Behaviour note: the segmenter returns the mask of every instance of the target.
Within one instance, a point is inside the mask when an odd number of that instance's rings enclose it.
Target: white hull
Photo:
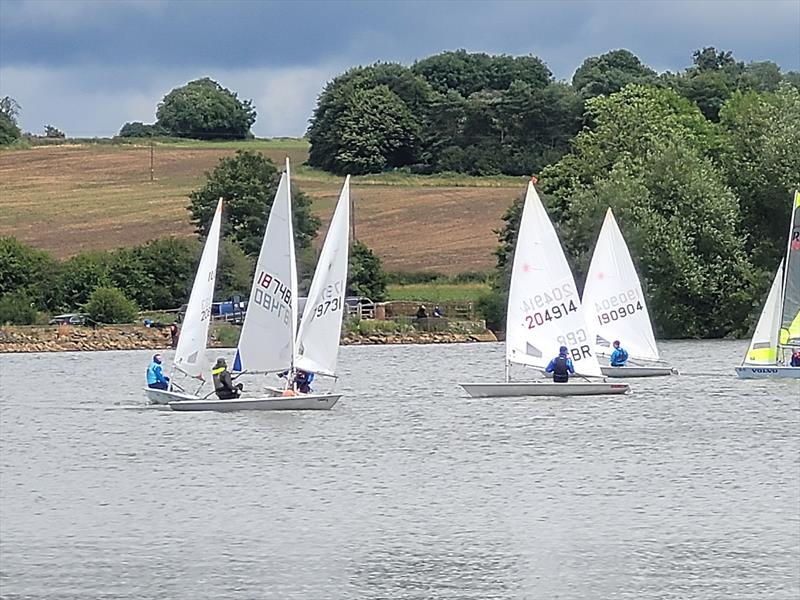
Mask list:
[[[543,382],[520,382],[518,383],[461,383],[462,388],[473,397],[502,397],[525,396],[571,396],[623,394],[630,390],[629,384],[619,383],[593,382],[571,382],[565,383]]]
[[[213,399],[197,400],[182,400],[169,403],[170,408],[175,411],[219,411],[223,412],[247,410],[273,411],[278,410],[330,410],[337,402],[342,394],[307,394],[309,395],[267,397],[257,398],[242,398],[226,400]]]
[[[771,379],[775,378],[786,379],[800,379],[800,367],[780,366],[742,366],[734,368],[739,379]]]
[[[678,371],[670,367],[640,366],[627,366],[623,367],[601,366],[602,375],[612,378],[630,378],[651,377],[677,375]]]
[[[185,392],[171,391],[157,389],[145,388],[145,392],[151,404],[166,405],[170,402],[192,400],[199,400],[199,397]]]

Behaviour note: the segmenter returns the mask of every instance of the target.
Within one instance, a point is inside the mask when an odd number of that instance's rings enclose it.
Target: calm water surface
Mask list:
[[[6,599],[194,598],[359,599],[745,599],[798,599],[800,591],[800,383],[736,380],[732,368],[744,353],[747,342],[665,342],[661,352],[684,376],[633,381],[634,393],[623,397],[556,399],[469,399],[455,383],[502,378],[503,348],[498,344],[423,346],[345,347],[341,354],[343,400],[328,413],[175,413],[147,408],[141,389],[149,352],[72,353],[0,356],[0,595]]]

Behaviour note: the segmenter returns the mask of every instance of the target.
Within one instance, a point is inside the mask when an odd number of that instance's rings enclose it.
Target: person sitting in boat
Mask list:
[[[310,385],[314,378],[314,373],[308,372],[301,370],[297,370],[294,381],[295,387],[297,391],[304,394],[308,394],[312,392]]]
[[[239,397],[243,386],[241,383],[234,385],[230,373],[227,369],[227,365],[224,358],[218,358],[214,367],[212,373],[216,395],[220,399],[234,399]]]
[[[800,350],[798,350],[793,353],[791,357],[790,366],[795,367],[800,367]]]
[[[610,365],[613,367],[622,367],[626,366],[628,358],[628,352],[622,348],[619,341],[615,340],[613,343],[614,350],[611,355],[610,360]]]
[[[162,359],[160,354],[155,354],[147,370],[147,380],[148,388],[166,390],[169,388],[169,378],[163,374]]]
[[[568,356],[568,350],[566,346],[561,346],[559,350],[559,355],[551,360],[545,370],[548,373],[553,373],[553,381],[556,383],[567,383],[569,379],[569,373],[574,374],[575,372],[572,360]]]
[[[308,394],[312,392],[310,385],[314,378],[314,373],[304,371],[298,369],[295,373],[292,388],[301,393]],[[278,374],[278,377],[287,378],[289,374],[288,370]]]

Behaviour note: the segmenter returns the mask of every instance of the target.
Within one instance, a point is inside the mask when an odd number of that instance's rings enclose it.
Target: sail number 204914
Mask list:
[[[528,329],[533,329],[555,319],[565,317],[568,313],[576,311],[577,307],[574,301],[568,299],[575,294],[571,283],[566,283],[536,295],[522,301],[523,310],[526,314],[524,319]]]

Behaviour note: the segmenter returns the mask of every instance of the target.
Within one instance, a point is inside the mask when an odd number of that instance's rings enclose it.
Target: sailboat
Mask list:
[[[629,353],[629,360],[653,363],[661,362],[642,288],[627,246],[613,214],[612,209],[608,208],[592,258],[587,276],[582,298],[587,314],[587,324],[597,357],[610,354],[613,340],[621,340],[621,346]],[[677,371],[663,364],[633,365],[629,364],[624,367],[601,366],[602,374],[611,377],[645,377],[677,374]]]
[[[196,273],[174,357],[169,389],[165,390],[145,388],[146,395],[152,404],[167,404],[171,402],[199,399],[197,393],[187,392],[174,381],[176,371],[201,382],[198,393],[205,380],[204,375],[210,366],[206,357],[207,340],[215,285],[223,202],[220,198],[213,218]]]
[[[264,239],[258,259],[246,315],[233,367],[234,371],[251,374],[276,374],[288,371],[290,382],[294,372],[299,369],[333,377],[335,373],[344,303],[349,243],[349,177],[345,182],[315,272],[299,332],[297,328],[297,279],[291,207],[290,169],[288,158],[270,213]],[[181,411],[288,410],[327,410],[335,405],[342,394],[324,393],[299,394],[289,390],[287,395],[276,395],[268,389],[258,396],[224,400],[213,399],[189,400],[169,403],[172,409]]]
[[[739,379],[779,378],[800,379],[800,367],[792,367],[788,365],[787,357],[800,348],[800,191],[795,191],[793,202],[788,244],[785,258],[776,274],[746,355],[741,366],[734,368]]]
[[[626,393],[630,389],[627,384],[596,381],[574,381],[580,377],[602,377],[602,373],[594,353],[574,279],[555,230],[533,185],[529,182],[524,203],[513,262],[507,309],[505,383],[465,383],[459,384],[473,397],[602,395]],[[553,357],[557,356],[560,346],[566,346],[576,372],[567,383],[555,383],[551,381],[512,382],[510,376],[511,364],[525,365],[544,369]]]

